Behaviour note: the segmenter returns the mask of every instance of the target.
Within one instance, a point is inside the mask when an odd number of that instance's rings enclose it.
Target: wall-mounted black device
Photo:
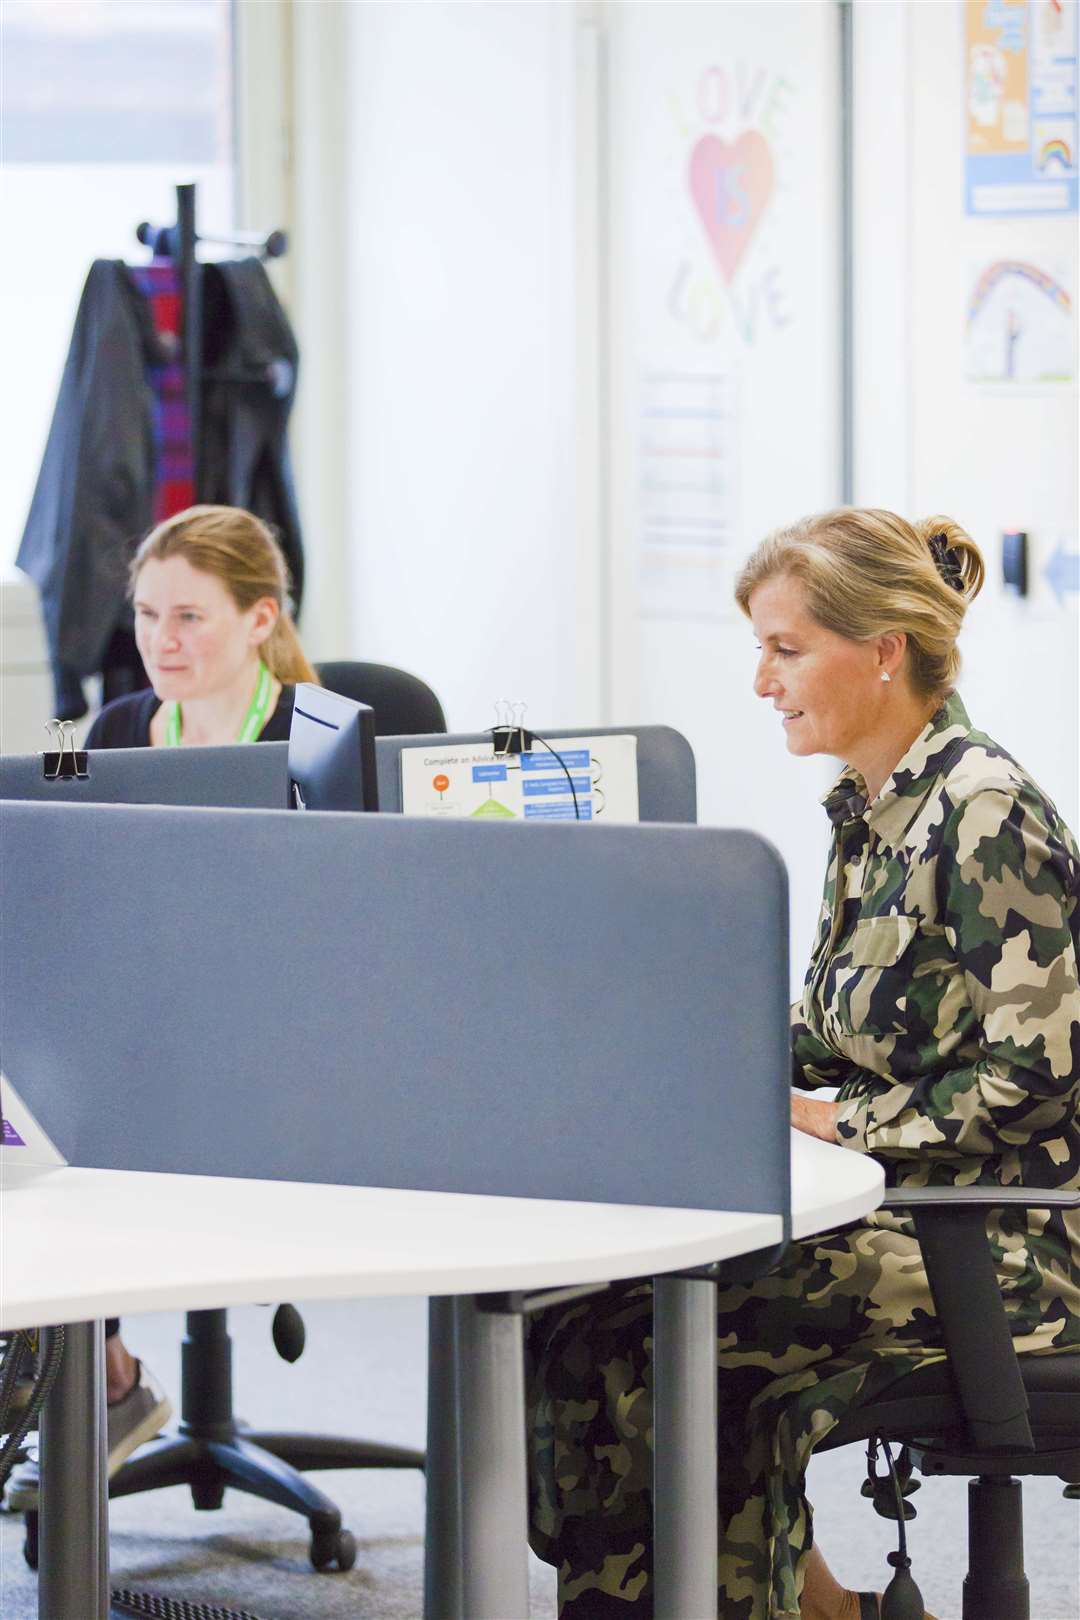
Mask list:
[[[1021,597],[1026,597],[1028,589],[1028,580],[1027,533],[1023,531],[1005,531],[1002,535],[1002,578],[1007,589]]]

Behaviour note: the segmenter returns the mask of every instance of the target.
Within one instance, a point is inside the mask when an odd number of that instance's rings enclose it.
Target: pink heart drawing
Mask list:
[[[690,190],[726,282],[730,284],[772,193],[774,175],[772,157],[767,140],[757,131],[744,131],[732,144],[711,133],[700,137],[691,154],[689,169]]]

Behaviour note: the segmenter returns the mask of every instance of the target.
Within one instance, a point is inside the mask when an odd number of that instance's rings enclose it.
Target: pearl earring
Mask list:
[[[880,676],[881,681],[885,683],[891,683],[891,677],[889,673],[883,670]]]

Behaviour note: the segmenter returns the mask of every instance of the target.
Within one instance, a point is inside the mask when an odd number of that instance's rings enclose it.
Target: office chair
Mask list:
[[[817,1449],[826,1450],[861,1439],[899,1444],[922,1475],[969,1475],[968,1570],[963,1586],[963,1620],[1030,1620],[1029,1590],[1023,1562],[1022,1485],[1016,1474],[1055,1475],[1065,1482],[1065,1496],[1080,1499],[1080,1349],[1049,1355],[1016,1355],[985,1229],[986,1211],[996,1208],[1080,1208],[1079,1192],[1013,1187],[972,1186],[889,1190],[881,1207],[911,1211],[948,1353],[947,1359],[903,1376],[869,1403],[849,1411]],[[901,1522],[901,1548],[888,1559],[896,1570],[894,1604],[882,1609],[887,1620],[922,1620],[923,1602],[910,1579]],[[897,1495],[918,1487],[904,1482],[904,1469],[898,1478],[863,1488],[885,1516],[899,1519]]]
[[[433,690],[417,677],[391,666],[367,662],[336,661],[318,664],[316,669],[322,684],[330,690],[350,699],[368,704],[374,711],[376,736],[410,735],[446,732],[446,723],[441,705]]]
[[[235,1420],[232,1404],[231,1342],[226,1329],[226,1310],[188,1311],[181,1349],[181,1419],[176,1437],[163,1437],[144,1446],[119,1469],[108,1485],[111,1498],[179,1484],[189,1485],[196,1510],[220,1509],[226,1487],[242,1490],[303,1514],[310,1522],[310,1560],[316,1569],[353,1567],[357,1546],[333,1501],[304,1478],[304,1471],[346,1468],[425,1468],[424,1452],[365,1440],[249,1430]],[[396,668],[374,663],[339,661],[316,666],[325,687],[374,708],[376,735],[407,735],[446,732],[445,718],[437,696],[421,679]],[[282,1305],[274,1315],[273,1337],[280,1354],[290,1362],[300,1356],[304,1341],[303,1321],[292,1305]],[[24,1553],[29,1565],[38,1567],[38,1514],[27,1512]]]

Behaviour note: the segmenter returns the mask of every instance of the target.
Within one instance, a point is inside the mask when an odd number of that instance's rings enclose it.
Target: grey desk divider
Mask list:
[[[46,803],[5,804],[1,899],[7,948],[0,988],[1,1059],[16,1089],[70,1162],[86,1166],[770,1212],[789,1217],[786,878],[780,857],[756,834],[708,828],[490,824],[401,817]]]
[[[0,757],[0,799],[37,799],[55,802],[154,804],[249,808],[280,808],[288,803],[286,742],[244,746],[172,749],[141,748],[93,751],[89,757],[87,779],[45,780],[40,755]],[[548,741],[580,735],[635,735],[638,740],[639,811],[642,821],[694,822],[696,815],[696,785],[693,753],[683,735],[666,726],[624,726],[545,730]],[[380,809],[401,812],[400,754],[403,748],[475,745],[489,739],[480,732],[376,738],[376,753]]]
[[[287,742],[254,746],[103,749],[89,753],[87,778],[51,779],[44,777],[41,755],[0,756],[0,800],[12,799],[78,803],[153,804],[231,808],[286,808],[288,804]]]

